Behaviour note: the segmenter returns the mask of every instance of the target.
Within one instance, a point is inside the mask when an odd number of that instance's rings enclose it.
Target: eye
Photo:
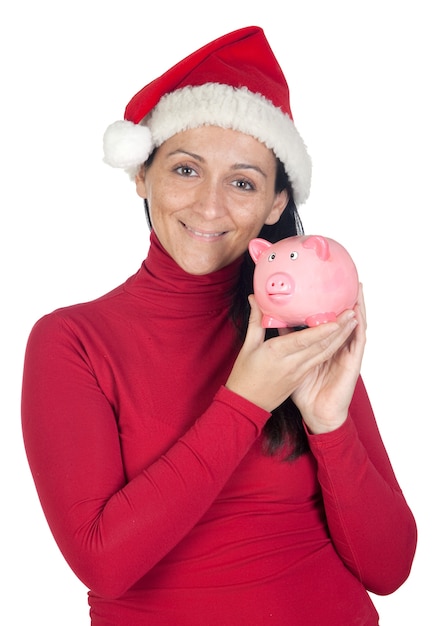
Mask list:
[[[177,167],[176,166],[175,171],[182,176],[186,177],[190,177],[197,176],[197,172],[191,167],[186,165],[181,165]]]
[[[298,257],[298,252],[293,251],[293,252],[289,253],[291,254],[289,255],[291,260],[296,260]]]
[[[276,254],[275,253],[271,253],[268,257],[268,261],[271,262],[276,258]]]
[[[251,191],[255,189],[255,188],[251,182],[246,179],[237,179],[239,180],[235,180],[232,184],[238,189],[242,190]]]

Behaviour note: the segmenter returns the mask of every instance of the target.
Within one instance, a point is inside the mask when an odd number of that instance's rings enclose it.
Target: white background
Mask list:
[[[137,269],[147,252],[148,234],[141,203],[126,175],[102,164],[102,135],[108,124],[122,117],[125,105],[137,90],[196,48],[233,29],[254,24],[262,26],[287,77],[291,91],[294,119],[309,149],[314,162],[312,196],[300,212],[307,232],[336,237],[352,254],[365,287],[369,325],[363,373],[384,440],[401,485],[418,522],[419,544],[410,578],[394,595],[374,599],[384,626],[434,625],[432,606],[433,515],[432,511],[433,479],[431,444],[433,409],[432,233],[430,229],[433,210],[433,36],[429,0],[289,1],[154,2],[127,0],[58,2],[9,0],[2,3],[0,20],[1,88],[0,102],[1,290],[1,364],[2,434],[0,443],[2,596],[0,622],[10,625],[80,626],[88,624],[86,590],[68,569],[51,537],[37,499],[23,449],[20,421],[21,370],[26,339],[35,320],[52,309],[98,296],[122,282]]]

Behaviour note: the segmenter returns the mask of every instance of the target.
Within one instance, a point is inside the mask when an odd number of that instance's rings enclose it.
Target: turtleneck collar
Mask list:
[[[230,306],[238,280],[242,258],[215,272],[205,275],[193,275],[184,271],[163,248],[154,231],[151,231],[148,255],[137,274],[126,283],[126,290],[139,297],[145,298],[148,302],[171,310],[199,312],[208,312]]]

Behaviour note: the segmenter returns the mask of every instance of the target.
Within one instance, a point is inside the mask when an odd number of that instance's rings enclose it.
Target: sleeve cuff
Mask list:
[[[311,434],[303,421],[303,425],[308,439],[309,445],[312,451],[316,450],[320,451],[334,448],[334,447],[342,445],[348,438],[353,438],[356,433],[355,426],[349,414],[348,416],[341,426],[334,430],[326,433],[318,434]]]
[[[251,402],[245,398],[228,389],[227,387],[221,386],[215,395],[214,399],[230,407],[246,417],[257,425],[260,430],[271,416],[271,413]]]

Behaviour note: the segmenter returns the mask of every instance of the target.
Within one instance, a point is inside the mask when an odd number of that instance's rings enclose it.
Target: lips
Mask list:
[[[227,231],[210,232],[202,231],[197,230],[190,227],[185,223],[181,222],[186,230],[197,238],[206,240],[210,240],[218,238],[226,234]]]
[[[273,301],[278,302],[284,301],[292,297],[292,293],[268,293],[267,295],[269,299]]]

